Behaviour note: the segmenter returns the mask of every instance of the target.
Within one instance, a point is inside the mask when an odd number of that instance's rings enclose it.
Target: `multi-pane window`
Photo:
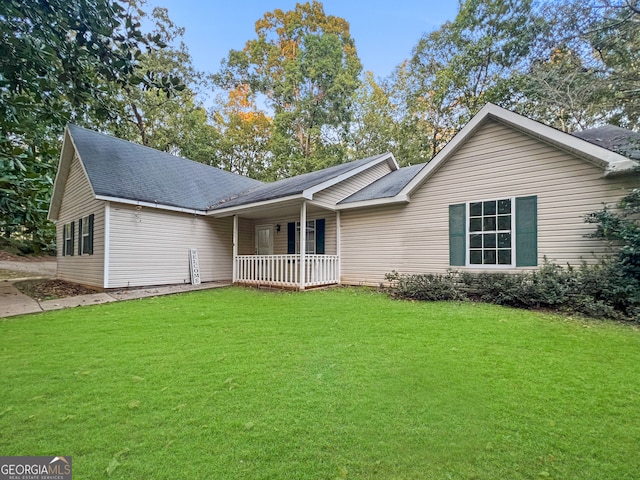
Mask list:
[[[73,255],[74,245],[73,246],[74,234],[74,226],[73,222],[63,226],[63,256]]]
[[[468,225],[469,265],[513,265],[513,234],[512,199],[503,199],[468,203]]]
[[[307,254],[316,254],[316,219],[313,220],[307,220],[306,225],[306,250],[305,248]],[[300,222],[296,222],[295,252],[296,253],[300,253]]]
[[[80,220],[79,225],[81,229],[79,241],[79,254],[92,254],[92,221],[90,220],[90,216],[85,216]]]

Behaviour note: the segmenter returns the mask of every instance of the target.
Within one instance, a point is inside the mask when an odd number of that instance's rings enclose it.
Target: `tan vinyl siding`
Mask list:
[[[239,218],[239,255],[251,255],[255,254],[255,227],[259,225],[272,225],[274,234],[274,255],[287,254],[288,242],[288,222],[299,222],[299,216],[287,216],[283,217],[272,217],[261,219],[252,220]],[[336,240],[336,216],[334,212],[314,212],[307,215],[307,220],[320,219],[325,218],[325,254],[330,255],[335,255],[337,251]],[[280,224],[280,232],[277,232],[277,225]]]
[[[538,264],[542,263],[545,257],[553,263],[579,265],[582,261],[593,262],[597,256],[607,252],[604,242],[584,237],[595,228],[584,222],[585,214],[602,209],[603,202],[613,204],[625,194],[625,189],[639,185],[638,177],[603,178],[603,169],[497,122],[489,121],[442,165],[440,169],[415,192],[407,205],[342,211],[342,281],[346,283],[362,283],[375,284],[384,280],[384,274],[393,270],[405,273],[442,273],[449,269],[448,228],[448,205],[464,202],[536,195],[538,199]]]
[[[238,255],[255,255],[255,227],[256,223],[250,219],[239,218],[238,223]]]
[[[78,283],[102,288],[104,281],[104,236],[105,202],[95,200],[91,187],[78,157],[74,155],[62,198],[59,217],[56,223],[57,253],[57,278]],[[90,214],[94,214],[93,255],[78,255],[78,220]],[[63,225],[75,222],[74,241],[74,256],[63,256]]]
[[[314,203],[326,206],[333,207],[340,201],[365,187],[378,179],[391,172],[391,166],[385,161],[370,168],[352,177],[322,191],[314,195],[313,199]]]
[[[198,252],[201,280],[205,282],[211,281],[230,280],[232,275],[232,218],[216,219],[195,215],[151,208],[112,203],[110,209],[110,227],[109,288],[152,285],[191,283],[188,252],[190,248],[197,248]]]

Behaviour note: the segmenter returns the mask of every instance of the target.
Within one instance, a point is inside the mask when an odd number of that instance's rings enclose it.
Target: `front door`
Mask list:
[[[256,255],[273,255],[273,225],[256,225]]]

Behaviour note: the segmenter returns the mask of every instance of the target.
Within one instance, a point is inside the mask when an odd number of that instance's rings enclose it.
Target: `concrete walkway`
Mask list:
[[[0,281],[0,317],[5,317],[80,306],[93,305],[118,301],[128,300],[179,293],[191,291],[217,288],[231,285],[230,283],[218,282],[209,282],[194,286],[189,284],[118,290],[100,293],[63,298],[39,302],[23,294],[12,285],[16,282],[26,280],[26,278],[16,278],[18,279],[4,280]],[[33,280],[34,276],[27,279]]]

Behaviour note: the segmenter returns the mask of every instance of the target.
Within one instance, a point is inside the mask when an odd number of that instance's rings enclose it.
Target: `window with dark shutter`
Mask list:
[[[450,266],[464,266],[466,262],[466,230],[465,226],[466,222],[466,204],[449,205],[449,239],[450,261]]]
[[[94,218],[94,214],[92,214],[81,218],[78,222],[78,255],[89,255],[93,254],[93,238]]]
[[[296,222],[289,222],[287,226],[287,254],[295,254],[296,240]]]
[[[314,219],[307,221],[306,228],[306,254],[325,254],[325,219]],[[300,253],[300,222],[289,222],[288,227],[287,250],[288,254],[295,254]]]
[[[94,214],[89,215],[89,236],[87,248],[87,253],[89,254],[93,254],[94,229]]]
[[[83,218],[80,218],[78,222],[78,255],[82,255],[83,253]]]
[[[316,219],[316,254],[325,254],[325,219]]]
[[[537,196],[506,198],[449,205],[449,245],[451,266],[514,266],[518,267],[537,266]]]
[[[537,196],[524,197],[516,198],[516,267],[534,266],[538,266],[537,237]]]
[[[72,224],[64,224],[63,227],[63,233],[62,244],[63,250],[62,255],[64,256],[73,255],[73,239]]]

